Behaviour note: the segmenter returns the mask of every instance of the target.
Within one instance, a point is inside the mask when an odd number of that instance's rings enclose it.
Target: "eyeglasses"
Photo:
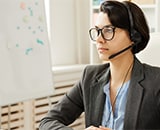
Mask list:
[[[108,41],[112,40],[114,36],[116,27],[115,27],[111,25],[106,25],[108,26],[104,26],[102,29],[96,28],[91,28],[89,31],[89,33],[91,40],[96,41],[100,33],[101,33],[101,35],[103,38],[104,39]]]

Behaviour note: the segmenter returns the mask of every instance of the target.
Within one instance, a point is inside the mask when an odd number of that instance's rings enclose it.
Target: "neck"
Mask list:
[[[130,79],[132,67],[133,65],[134,56],[133,55],[129,55],[122,59],[119,59],[116,61],[117,60],[110,62],[111,81],[111,86],[116,87],[117,87],[121,86],[122,82],[127,82]],[[125,78],[125,81],[124,80]]]

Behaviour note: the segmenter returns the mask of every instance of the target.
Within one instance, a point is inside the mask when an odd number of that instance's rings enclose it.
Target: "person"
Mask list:
[[[101,3],[97,19],[95,23],[95,27],[91,28],[89,31],[90,38],[96,43],[97,51],[100,58],[103,61],[102,64],[90,65],[86,66],[84,70],[81,78],[70,91],[66,93],[62,99],[55,105],[41,121],[39,126],[40,130],[73,130],[67,126],[75,121],[84,111],[85,115],[85,130],[151,130],[160,129],[160,68],[143,63],[136,57],[136,54],[143,50],[147,45],[150,38],[149,28],[142,10],[134,3],[127,1],[120,2],[113,0],[108,0]]]

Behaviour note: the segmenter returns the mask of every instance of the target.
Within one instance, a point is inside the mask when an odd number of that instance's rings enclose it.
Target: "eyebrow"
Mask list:
[[[101,28],[106,27],[110,27],[114,25],[108,24],[110,25],[105,25]],[[99,27],[97,26],[94,27],[99,29]]]

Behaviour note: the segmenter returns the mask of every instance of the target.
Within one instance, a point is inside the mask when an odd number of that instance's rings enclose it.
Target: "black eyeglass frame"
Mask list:
[[[91,40],[96,41],[96,39],[93,39],[91,31],[94,29],[95,30],[96,29],[97,31],[97,38],[101,32],[102,39],[103,38],[105,40],[110,41],[114,38],[115,32],[116,27],[112,25],[108,25],[104,26],[104,27],[100,29],[101,28],[94,28],[89,29],[89,33]],[[106,37],[105,39],[103,32],[101,31],[105,28],[111,28],[112,29],[112,33],[113,33],[112,37],[107,39]]]

